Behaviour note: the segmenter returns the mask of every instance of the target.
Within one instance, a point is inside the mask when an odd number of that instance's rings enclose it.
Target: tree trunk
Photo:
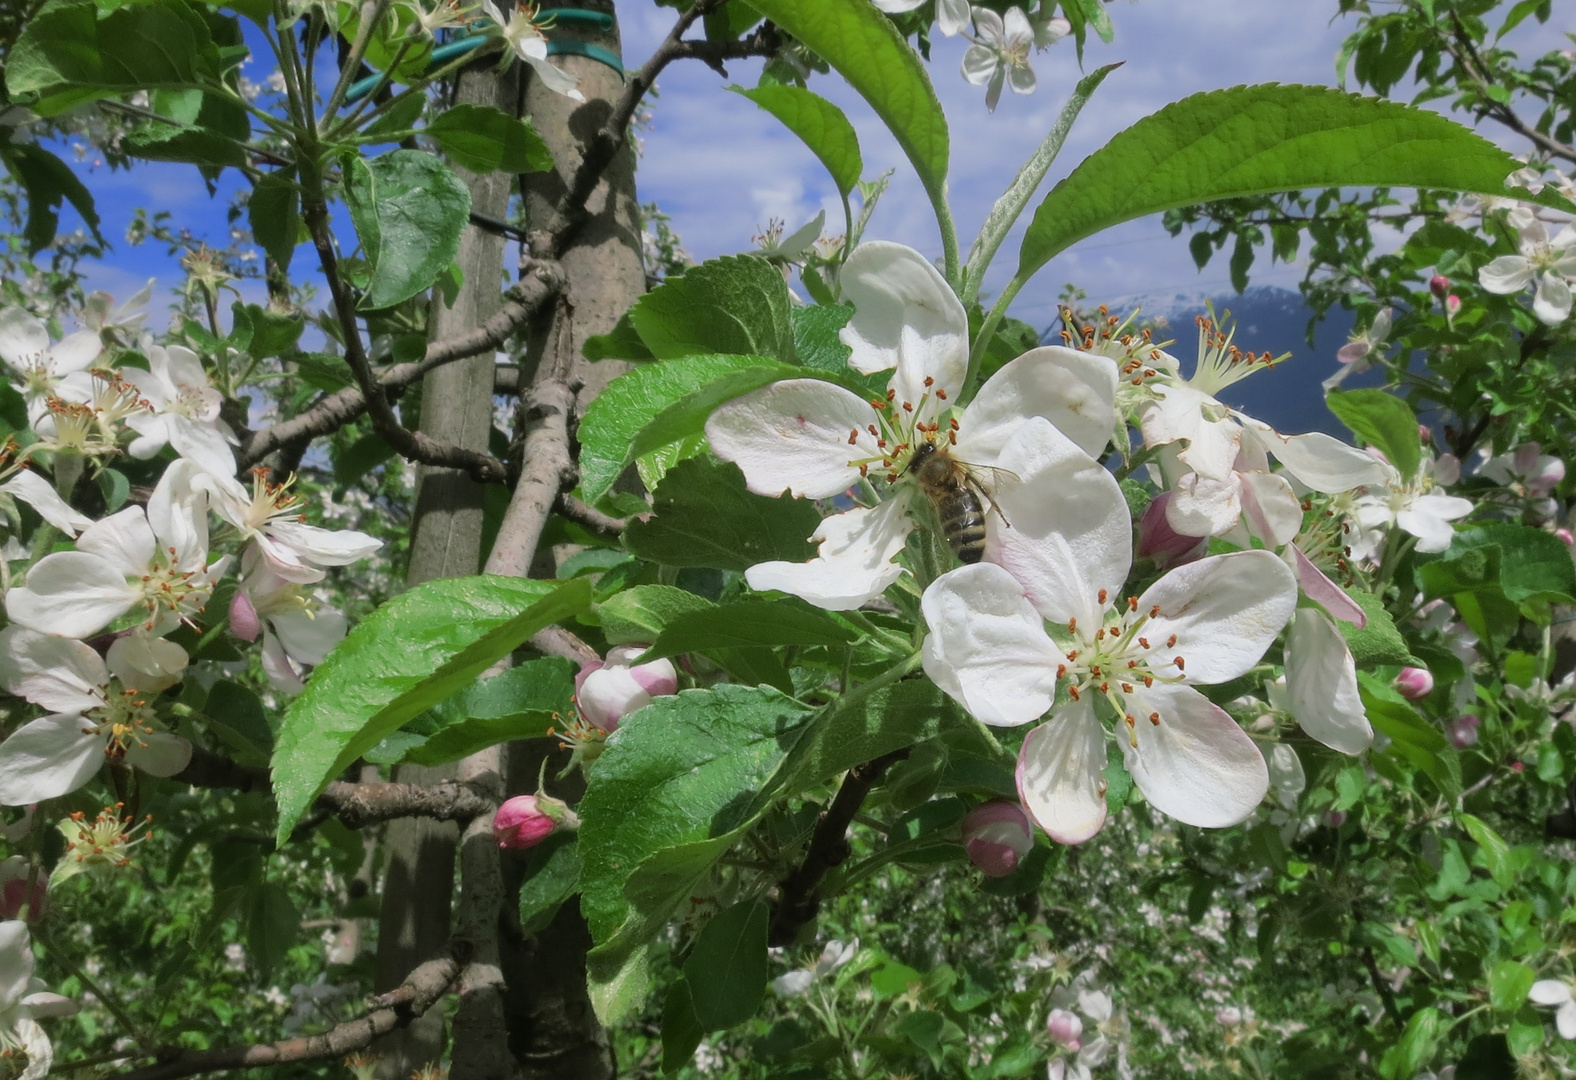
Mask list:
[[[408,817],[389,824],[385,836],[387,866],[379,928],[376,989],[390,990],[450,940],[457,826]],[[407,584],[479,573],[482,558],[483,490],[469,475],[457,470],[419,467]],[[438,368],[424,377],[419,424],[422,431],[469,449],[486,450],[492,425],[494,357],[489,353]],[[437,339],[473,330],[498,310],[504,261],[503,238],[473,227],[464,231],[457,257],[465,281],[451,308],[435,297],[430,318],[430,337]],[[443,1011],[435,1008],[382,1041],[380,1074],[387,1080],[406,1080],[415,1069],[440,1059],[443,1049]],[[489,62],[459,74],[454,102],[489,105],[518,116],[520,107],[518,81],[512,69],[501,73]],[[500,220],[506,216],[513,178],[503,173],[477,174],[452,166],[471,191],[474,210]],[[456,775],[456,766],[426,767],[396,766],[394,780],[428,785]]]

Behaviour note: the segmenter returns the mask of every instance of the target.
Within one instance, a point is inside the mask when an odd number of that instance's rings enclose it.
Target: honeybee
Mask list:
[[[976,564],[984,557],[986,543],[986,517],[989,512],[1000,514],[979,474],[988,471],[1012,477],[1007,471],[967,464],[953,457],[947,445],[928,440],[916,446],[906,469],[936,509],[944,536],[957,557],[963,564]]]

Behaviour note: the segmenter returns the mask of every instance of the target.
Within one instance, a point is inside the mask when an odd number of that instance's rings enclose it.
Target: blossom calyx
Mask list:
[[[556,832],[579,829],[580,820],[573,810],[563,801],[544,794],[514,796],[505,801],[495,814],[492,829],[494,837],[501,849],[524,850],[535,846]]]
[[[965,817],[961,826],[963,843],[969,861],[989,877],[1003,877],[1013,873],[1022,858],[1032,850],[1034,841],[1031,819],[1018,803],[1006,800],[994,800],[977,808]]]

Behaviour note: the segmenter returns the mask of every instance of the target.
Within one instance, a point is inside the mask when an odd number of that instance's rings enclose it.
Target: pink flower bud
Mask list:
[[[1433,446],[1433,437],[1431,429],[1428,425],[1419,424],[1419,436],[1421,443],[1425,446]]]
[[[1521,761],[1517,760],[1510,763],[1510,767],[1513,772],[1519,773],[1523,773],[1525,769],[1525,764]]]
[[[1451,743],[1458,749],[1464,749],[1473,745],[1478,741],[1481,718],[1475,715],[1467,714],[1455,718],[1448,726],[1447,734]]]
[[[1576,547],[1576,534],[1573,534],[1571,530],[1562,527],[1554,529],[1554,535],[1569,547]]]
[[[1436,298],[1443,300],[1449,293],[1451,283],[1449,278],[1437,273],[1431,277],[1429,284],[1430,289]]]
[[[1081,1035],[1084,1027],[1081,1018],[1070,1010],[1055,1008],[1049,1014],[1047,1027],[1050,1038],[1056,1043],[1072,1051],[1081,1049]]]
[[[1349,816],[1347,811],[1339,811],[1334,810],[1326,812],[1323,816],[1323,822],[1326,826],[1335,829],[1339,829],[1345,823]]]
[[[1447,318],[1452,319],[1460,312],[1462,303],[1458,295],[1451,294],[1445,298],[1444,304]]]
[[[1240,1008],[1233,1006],[1225,1006],[1216,1011],[1215,1018],[1217,1023],[1225,1027],[1233,1027],[1242,1023],[1244,1019],[1244,1013]]]
[[[1209,546],[1207,537],[1188,536],[1178,532],[1168,521],[1168,510],[1173,498],[1173,492],[1163,492],[1152,500],[1139,519],[1138,529],[1137,555],[1152,559],[1161,570],[1196,560],[1204,554]]]
[[[229,620],[231,632],[244,641],[251,642],[257,639],[262,629],[262,621],[244,588],[237,588],[230,605]]]
[[[1414,701],[1426,698],[1434,689],[1434,678],[1429,670],[1420,668],[1408,667],[1402,669],[1395,679],[1393,684],[1403,697]]]
[[[961,826],[963,842],[969,861],[989,877],[1003,877],[1013,872],[1019,862],[1035,845],[1031,820],[1018,803],[1005,800],[996,800],[978,807],[964,819]]]
[[[610,650],[605,661],[586,663],[576,677],[576,701],[582,715],[588,723],[606,732],[614,732],[623,718],[648,704],[655,697],[675,694],[678,688],[677,673],[671,659],[659,659],[646,664],[632,665],[632,661],[647,651],[649,645],[619,645]]]
[[[500,848],[522,850],[533,847],[557,831],[578,828],[579,820],[573,811],[562,801],[544,794],[514,796],[504,802],[495,815],[492,829],[494,837]]]
[[[21,856],[11,856],[0,863],[0,919],[13,920],[21,917],[23,906],[27,908],[26,918],[29,922],[35,920],[43,915],[47,907],[47,891],[48,871],[41,868],[34,874],[27,859]],[[29,877],[33,877],[33,888],[28,890]]]

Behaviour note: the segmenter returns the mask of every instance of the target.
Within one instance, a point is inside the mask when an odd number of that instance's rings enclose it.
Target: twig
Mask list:
[[[627,520],[620,518],[615,518],[591,507],[569,494],[560,494],[555,507],[558,513],[570,520],[604,536],[615,537],[621,534],[627,525]]]
[[[162,1053],[159,1063],[119,1073],[121,1080],[171,1080],[206,1073],[338,1058],[371,1045],[378,1038],[415,1020],[440,1000],[461,973],[467,959],[465,947],[455,942],[442,954],[418,966],[397,989],[371,1000],[372,1011],[357,1019],[340,1024],[320,1034],[261,1045],[232,1047],[201,1051],[171,1049]]]
[[[1484,101],[1483,113],[1526,138],[1549,154],[1576,163],[1576,148],[1561,142],[1525,122],[1508,104],[1495,100],[1490,92],[1494,85],[1459,17],[1452,14],[1453,32],[1444,38],[1445,46],[1469,80],[1477,87]]]
[[[550,626],[539,632],[530,639],[530,645],[545,655],[561,657],[579,663],[598,662],[601,658],[594,649],[571,632],[561,626]]]
[[[781,882],[769,929],[769,943],[775,946],[792,945],[801,926],[815,918],[821,902],[816,890],[825,874],[846,860],[851,851],[845,834],[868,793],[890,766],[908,756],[909,750],[905,748],[856,766],[848,772],[830,807],[820,815],[802,863]]]

